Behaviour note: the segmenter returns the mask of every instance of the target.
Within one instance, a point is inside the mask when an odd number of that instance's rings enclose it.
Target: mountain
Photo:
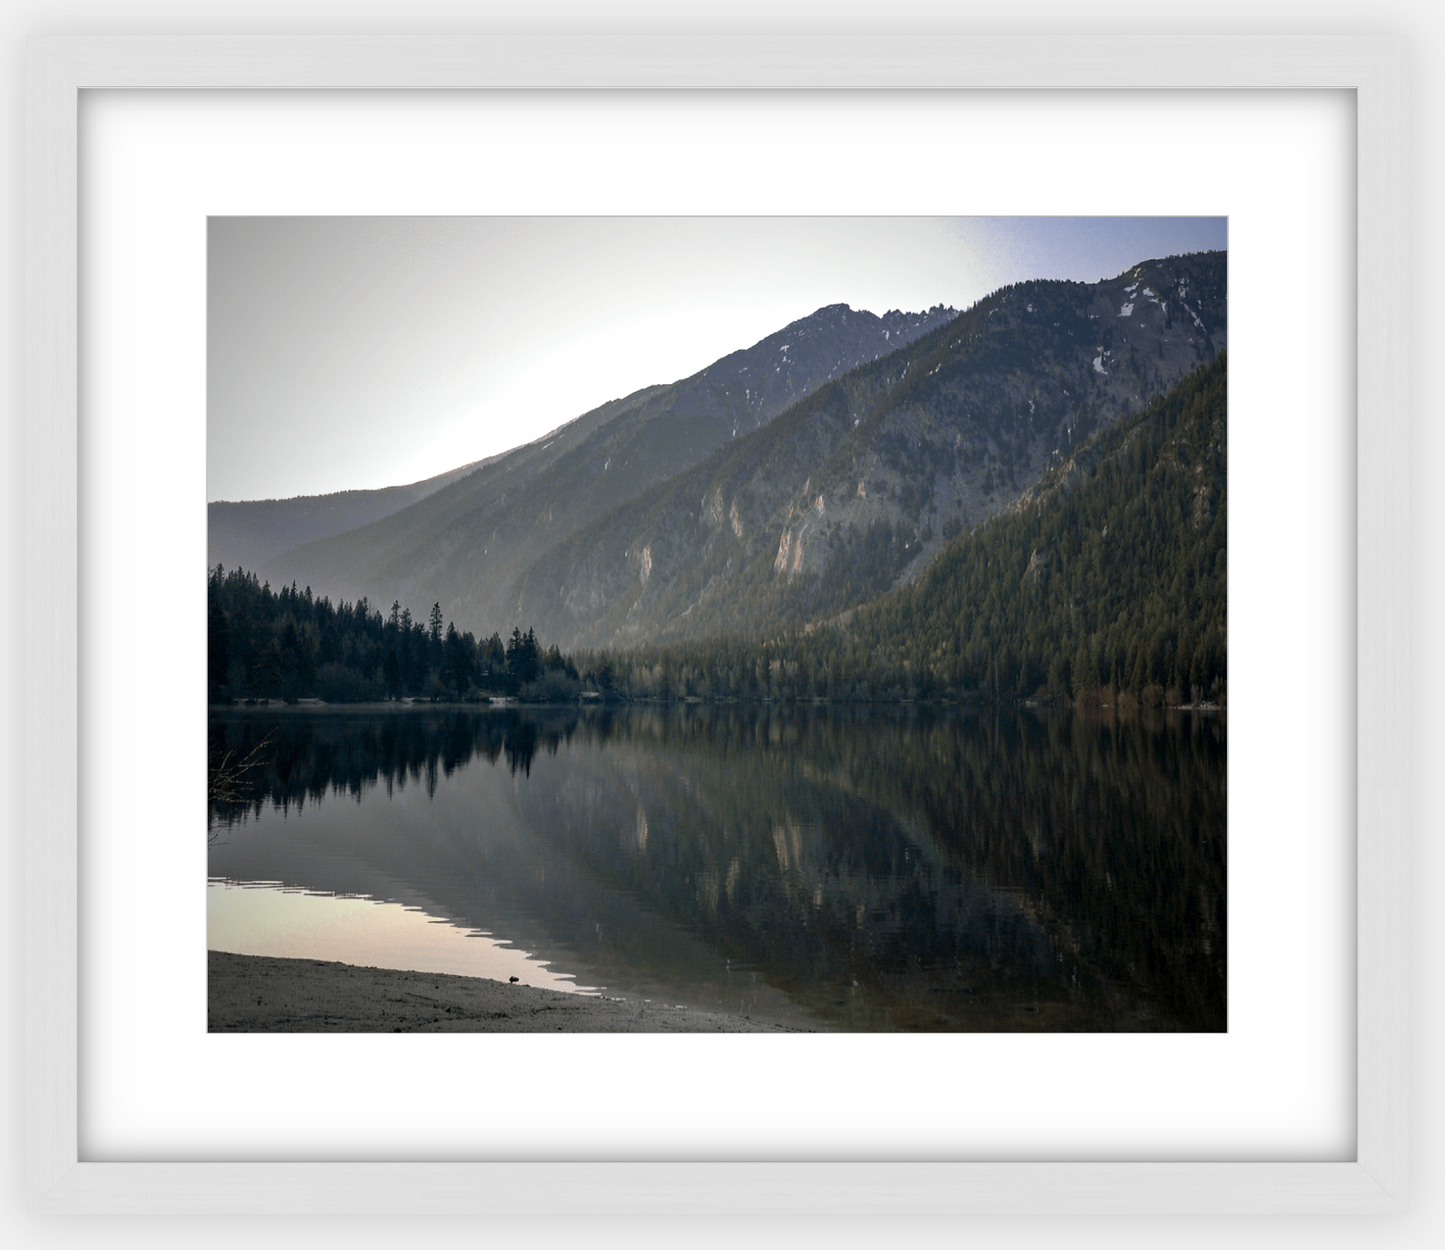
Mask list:
[[[990,697],[1163,704],[1224,702],[1227,647],[1227,364],[1222,351],[1139,412],[1119,419],[1062,457],[999,515],[948,541],[920,577],[870,598],[865,587],[889,546],[867,541],[847,589],[858,605],[758,639],[725,634],[568,658],[517,631],[509,643],[443,628],[439,607],[424,621],[396,609],[388,618],[364,602],[336,604],[285,584],[276,592],[249,573],[212,568],[208,580],[208,684],[213,702],[237,698],[315,698],[340,702],[402,696],[471,698],[516,693],[536,701],[575,700],[582,689],[625,696],[878,699]],[[732,602],[734,620],[746,619],[747,602]]]
[[[1227,682],[1227,360],[1222,352],[1141,411],[1096,433],[995,518],[949,541],[922,575],[855,608],[759,643],[720,637],[611,652],[605,659],[609,687],[627,696],[876,699],[985,696],[1173,705],[1224,701]],[[603,657],[581,660],[601,668]]]
[[[459,626],[485,634],[508,627],[515,616],[517,579],[544,553],[586,524],[689,467],[728,442],[748,436],[820,386],[921,336],[956,316],[955,310],[939,307],[920,313],[890,312],[881,317],[840,304],[824,308],[676,383],[650,387],[600,406],[534,442],[497,457],[407,507],[343,533],[328,536],[259,561],[259,572],[275,584],[309,586],[319,595],[386,605],[396,600],[419,611],[439,600]]]
[[[478,461],[416,483],[371,490],[349,490],[324,495],[250,501],[215,501],[207,505],[208,564],[253,569],[296,546],[363,526],[394,513],[468,474],[487,461]]]
[[[806,627],[919,576],[950,539],[1009,507],[1048,471],[1066,463],[1092,435],[1139,410],[1226,346],[1226,253],[1215,252],[1148,261],[1097,285],[1041,280],[1004,288],[899,350],[832,381],[751,434],[731,440],[708,458],[586,525],[531,563],[494,628],[520,621],[565,648],[627,646]]]

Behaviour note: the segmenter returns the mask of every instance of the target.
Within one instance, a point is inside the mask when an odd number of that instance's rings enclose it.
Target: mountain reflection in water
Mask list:
[[[1226,730],[1220,718],[1186,714],[1122,717],[1066,713],[731,705],[569,710],[252,709],[211,713],[211,749],[242,754],[272,734],[250,805],[211,810],[210,876],[397,900],[524,948],[586,985],[787,1023],[854,1030],[1223,1030],[1226,1026]]]

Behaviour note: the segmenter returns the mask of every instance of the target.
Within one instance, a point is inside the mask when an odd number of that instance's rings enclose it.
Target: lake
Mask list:
[[[638,997],[810,1028],[873,1031],[1220,1031],[1226,1028],[1226,722],[1211,713],[1135,713],[765,704],[538,709],[261,707],[210,712],[211,752],[240,758],[262,743],[246,802],[210,811],[208,925],[211,948],[521,980],[524,984]]]

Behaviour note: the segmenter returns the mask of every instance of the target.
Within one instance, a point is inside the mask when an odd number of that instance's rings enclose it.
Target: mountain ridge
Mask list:
[[[244,566],[255,568],[303,542],[319,540],[352,530],[393,514],[490,462],[494,457],[475,461],[413,483],[370,489],[349,489],[322,494],[242,501],[220,500],[207,503],[208,565]]]
[[[728,440],[758,428],[826,380],[956,315],[941,305],[922,313],[889,312],[882,316],[831,304],[677,382],[646,388],[603,405],[496,459],[420,501],[360,528],[303,545],[260,564],[259,573],[280,584],[299,583],[336,598],[419,603],[445,599],[459,618],[480,626],[500,616],[515,575],[545,549],[587,521],[692,464]]]
[[[999,512],[1093,433],[1139,407],[1226,346],[1225,253],[1201,253],[1142,263],[1101,284],[1034,281],[1005,287],[901,349],[827,384],[766,426],[583,528],[528,568],[509,618],[528,621],[565,647],[613,647],[801,625],[918,575],[950,536]]]

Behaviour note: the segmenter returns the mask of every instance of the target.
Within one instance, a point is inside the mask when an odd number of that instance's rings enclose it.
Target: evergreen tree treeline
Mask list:
[[[424,623],[394,601],[386,617],[364,599],[336,604],[292,585],[275,592],[252,572],[215,566],[208,576],[208,693],[210,701],[319,698],[331,703],[411,697],[438,700],[475,700],[494,695],[522,695],[541,702],[575,697],[582,686],[576,668],[554,647],[543,651],[533,631],[516,629],[506,644],[496,632],[482,641],[448,623],[443,630],[441,604],[434,604]]]

